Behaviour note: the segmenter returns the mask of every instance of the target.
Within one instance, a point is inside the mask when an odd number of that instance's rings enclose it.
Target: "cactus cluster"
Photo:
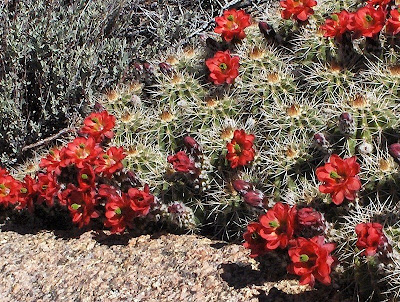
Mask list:
[[[324,36],[321,26],[330,15],[345,9],[351,13],[365,6],[365,1],[319,1],[306,21],[281,18],[282,7],[272,8],[265,13],[254,16],[252,24],[244,28],[245,38],[229,41],[217,34],[209,32],[207,41],[200,46],[189,46],[153,60],[151,68],[139,68],[134,83],[123,83],[98,100],[111,113],[118,117],[119,125],[114,142],[130,151],[125,164],[158,189],[158,193],[166,204],[178,201],[191,208],[202,228],[231,240],[240,238],[249,222],[253,221],[279,200],[300,207],[311,206],[325,214],[327,223],[326,238],[338,244],[336,255],[342,263],[337,270],[343,269],[348,276],[362,276],[368,270],[368,278],[357,279],[359,295],[364,298],[371,294],[367,281],[382,280],[374,291],[373,297],[394,297],[400,295],[396,289],[398,270],[397,232],[398,200],[397,188],[399,179],[398,152],[392,145],[398,143],[399,133],[399,84],[398,59],[399,45],[394,38],[383,31],[371,41],[368,37],[343,37],[342,41]],[[345,158],[356,156],[361,170],[359,174],[362,186],[352,202],[347,201],[339,207],[333,204],[330,195],[319,192],[315,171],[327,161],[333,153]],[[379,222],[383,224],[383,230],[392,248],[385,260],[362,257],[355,246],[357,223]],[[239,57],[239,74],[232,84],[215,85],[205,63],[219,51],[229,51],[230,55]],[[255,159],[245,167],[232,168],[227,158],[227,146],[238,129],[254,134]],[[201,147],[201,156],[188,156],[196,165],[196,174],[176,171],[166,159],[182,150],[191,153],[184,141],[188,135]],[[250,184],[258,193],[247,198],[233,185],[239,179]]]
[[[373,35],[368,32],[360,34],[350,26],[337,36],[328,37],[322,28],[327,19],[337,22],[340,11],[374,10],[388,17],[391,9],[395,9],[395,1],[369,1],[347,0],[327,1],[299,0],[305,11],[299,11],[289,7],[293,1],[284,0],[281,7],[273,7],[263,14],[254,15],[251,25],[243,11],[231,10],[216,20],[218,25],[235,21],[237,26],[229,27],[229,35],[217,30],[199,43],[171,50],[147,63],[138,61],[131,64],[133,80],[123,81],[105,93],[94,95],[91,100],[117,118],[112,144],[125,150],[124,166],[152,188],[160,203],[150,214],[190,231],[202,230],[228,240],[240,240],[248,227],[245,239],[256,240],[254,222],[274,211],[292,212],[291,219],[296,222],[296,206],[305,216],[310,210],[318,224],[318,239],[305,238],[309,232],[296,226],[290,227],[300,234],[288,253],[293,259],[303,243],[314,246],[317,254],[333,250],[333,245],[322,240],[336,244],[334,254],[340,263],[332,274],[333,282],[343,285],[347,282],[355,282],[360,300],[395,299],[400,296],[398,277],[400,273],[399,219],[399,196],[398,192],[400,151],[399,104],[400,45],[395,34],[390,34],[383,30]],[[377,241],[375,250],[368,250],[363,239],[370,230],[374,232]],[[330,182],[337,184],[346,176],[352,184],[334,192],[327,190]],[[316,279],[327,285],[333,257],[324,255],[330,266]],[[306,263],[310,258],[303,253],[297,262]],[[270,231],[277,225],[271,222],[264,227]],[[341,171],[339,166],[350,167],[351,172]],[[316,282],[301,278],[301,282],[311,284]],[[340,162],[336,172],[334,161]],[[297,274],[292,265],[289,271]]]

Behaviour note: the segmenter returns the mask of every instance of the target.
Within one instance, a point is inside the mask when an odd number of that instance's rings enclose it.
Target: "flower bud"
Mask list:
[[[195,139],[190,136],[185,136],[184,139],[184,144],[185,146],[191,154],[199,155],[202,153],[202,149],[201,147]]]
[[[243,196],[244,195],[249,191],[253,189],[253,187],[251,183],[238,179],[234,181],[233,184],[234,189],[238,192]]]
[[[307,207],[298,210],[297,217],[298,224],[301,226],[321,226],[323,223],[323,219],[321,213],[320,213],[314,209],[309,207]]]
[[[175,203],[173,204],[168,207],[168,211],[169,213],[173,213],[180,214],[184,212],[184,210],[183,206],[179,203]]]
[[[269,43],[273,43],[282,44],[282,37],[278,34],[275,31],[271,25],[266,22],[259,22],[258,26],[260,31],[264,36]]]
[[[159,67],[161,72],[165,75],[171,75],[173,73],[173,69],[171,65],[167,63],[163,62],[161,63],[159,63]]]
[[[392,157],[399,163],[400,159],[400,144],[398,143],[396,143],[389,146],[389,152]]]
[[[136,63],[133,63],[134,70],[137,74],[141,75],[143,72],[143,65],[139,64],[141,63],[134,62]]]
[[[342,134],[347,135],[353,134],[355,130],[355,126],[354,121],[350,113],[345,112],[341,114],[339,118],[339,129]]]
[[[105,110],[104,106],[100,103],[96,101],[94,105],[94,111],[96,112],[100,112]]]
[[[263,205],[264,195],[261,191],[257,190],[251,190],[244,194],[244,201],[248,204],[254,207],[262,207]]]
[[[143,63],[143,66],[146,72],[150,73],[154,73],[154,66],[147,62]]]
[[[328,152],[330,148],[330,144],[323,133],[316,133],[314,136],[314,145],[320,150],[324,152]]]

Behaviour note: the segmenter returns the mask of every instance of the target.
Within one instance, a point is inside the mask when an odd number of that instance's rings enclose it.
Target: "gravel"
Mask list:
[[[260,270],[259,263],[249,257],[249,252],[240,245],[227,243],[193,235],[177,235],[169,234],[145,235],[133,238],[129,235],[110,235],[102,231],[78,233],[74,231],[21,230],[19,226],[14,230],[0,230],[0,283],[1,301],[251,301],[344,301],[326,297],[338,296],[333,289],[312,290],[306,286],[299,286],[297,279],[289,279],[286,275],[276,276],[276,269],[272,266],[268,269]]]

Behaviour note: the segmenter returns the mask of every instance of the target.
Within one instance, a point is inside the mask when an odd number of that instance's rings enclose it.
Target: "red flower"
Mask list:
[[[248,164],[254,160],[255,152],[253,148],[253,143],[255,136],[252,134],[247,135],[243,129],[241,130],[235,130],[233,139],[227,144],[227,148],[228,152],[226,156],[227,160],[230,162],[231,168],[235,168],[239,166],[244,166]]]
[[[81,133],[87,134],[95,139],[96,142],[101,142],[104,138],[104,137],[108,138],[112,138],[113,134],[112,129],[114,128],[116,119],[113,115],[110,115],[106,110],[101,112],[95,112],[90,114],[84,121],[84,126],[81,130]]]
[[[131,201],[130,207],[134,212],[136,216],[145,216],[149,213],[151,205],[154,203],[154,196],[151,194],[149,194],[149,186],[146,184],[143,191],[136,188],[130,188],[128,191],[128,195]]]
[[[131,209],[131,199],[127,194],[123,193],[122,196],[116,195],[111,196],[105,206],[105,210],[106,210],[105,214],[106,220],[104,223],[105,226],[111,228],[111,233],[122,233],[126,227],[133,228],[132,223],[135,216],[135,212]]]
[[[392,0],[369,0],[367,3],[370,5],[378,5],[382,7],[384,7],[389,4]]]
[[[383,232],[383,226],[379,223],[361,223],[356,226],[355,230],[358,237],[356,245],[359,249],[365,249],[365,251],[361,254],[367,256],[372,256],[376,254],[379,249],[383,249],[387,243],[387,239]]]
[[[8,174],[8,171],[5,169],[0,167],[0,177],[2,177]]]
[[[24,177],[24,181],[21,185],[20,192],[18,198],[18,203],[19,203],[16,209],[21,209],[28,208],[29,212],[33,212],[34,208],[34,202],[37,195],[37,183],[31,176],[27,175]]]
[[[80,189],[85,190],[89,189],[94,187],[95,183],[95,173],[91,165],[87,164],[85,164],[83,168],[79,170],[78,175],[78,182]]]
[[[118,171],[122,170],[123,166],[123,165],[121,161],[127,156],[125,155],[123,147],[118,148],[116,147],[110,147],[107,151],[106,153],[101,153],[96,160],[95,163],[97,166],[95,170],[96,173],[101,173],[106,177],[110,177],[115,173]]]
[[[351,14],[350,14],[346,11],[344,10],[339,13],[335,13],[331,15],[331,19],[328,19],[324,22],[326,23],[319,28],[324,31],[324,37],[333,37],[338,38],[349,29],[347,28],[350,18]]]
[[[292,237],[294,232],[295,222],[296,215],[297,211],[295,206],[291,208],[289,205],[278,202],[265,214],[260,217],[260,223],[263,227],[260,231],[260,236],[268,241],[266,247],[271,250],[278,248],[285,248]]]
[[[306,21],[309,17],[311,15],[314,13],[313,9],[310,7],[316,6],[317,2],[314,0],[282,0],[284,1],[280,1],[280,4],[284,9],[281,13],[282,18],[287,19],[288,19],[293,16],[294,20]]]
[[[72,218],[73,223],[78,224],[79,228],[89,224],[91,219],[99,217],[99,213],[95,210],[96,202],[95,197],[94,199],[95,193],[93,190],[85,191],[79,189],[75,189],[71,188],[68,192],[65,197],[66,204]]]
[[[376,9],[371,6],[366,6],[359,9],[354,13],[349,23],[348,29],[355,31],[355,37],[363,36],[366,37],[373,37],[380,32],[383,27],[385,23],[385,12],[382,8]]]
[[[178,172],[187,173],[194,173],[196,169],[194,161],[183,151],[179,151],[178,153],[172,156],[167,156],[167,161],[172,164],[174,169]]]
[[[399,33],[400,31],[400,14],[399,12],[400,8],[396,9],[391,10],[390,14],[390,18],[387,20],[386,27],[386,31],[390,34],[395,35]]]
[[[218,85],[226,83],[232,84],[234,80],[239,74],[238,70],[239,66],[239,56],[231,56],[229,50],[226,51],[218,51],[213,57],[206,60],[206,64],[210,72],[210,77],[214,84]]]
[[[343,159],[334,153],[330,158],[329,163],[326,163],[324,166],[317,168],[316,173],[319,181],[324,182],[319,187],[320,192],[330,194],[333,202],[337,205],[341,204],[345,198],[350,201],[354,200],[356,196],[356,192],[360,190],[361,184],[359,177],[357,175],[360,171],[360,165],[356,162],[357,158],[354,156],[350,158]]]
[[[60,150],[56,148],[54,148],[49,151],[49,155],[45,158],[42,158],[40,164],[39,163],[40,168],[44,168],[47,172],[51,172],[55,171],[56,174],[59,175],[61,174],[61,168],[67,166],[64,162],[65,156],[65,147]]]
[[[44,200],[49,207],[50,207],[54,205],[54,198],[58,192],[59,190],[59,186],[55,177],[52,173],[46,173],[48,174],[40,173],[38,176],[37,188],[38,196],[38,200],[37,200],[40,205]]]
[[[262,229],[262,225],[259,223],[251,222],[247,227],[247,232],[243,235],[245,242],[243,246],[248,249],[251,249],[251,252],[250,257],[254,258],[265,254],[269,251],[270,251],[267,247],[267,245],[268,241],[264,239],[264,238],[260,236],[260,230]]]
[[[2,169],[1,171],[0,169],[0,205],[3,205],[4,207],[8,207],[9,203],[14,204],[18,201],[18,199],[21,187],[21,183],[13,178],[12,176],[8,175],[8,173],[6,170]]]
[[[220,33],[225,41],[230,42],[233,38],[240,39],[244,39],[246,35],[244,29],[251,24],[250,19],[250,15],[246,14],[243,10],[238,10],[232,9],[224,11],[223,16],[217,17],[215,19],[217,26],[215,29],[215,33]]]
[[[335,244],[330,244],[332,243],[324,244],[324,236],[319,236],[307,239],[301,237],[290,242],[291,247],[288,252],[292,262],[287,268],[289,273],[300,276],[300,284],[304,285],[308,284],[313,287],[316,280],[326,285],[331,284],[331,279],[330,275],[331,271],[331,266],[334,262],[334,258],[330,254],[335,248]]]
[[[101,148],[95,142],[94,138],[90,137],[87,139],[83,137],[79,137],[74,139],[74,141],[68,144],[65,153],[67,157],[65,161],[69,164],[75,164],[77,168],[83,168],[85,163],[89,162],[95,159],[100,152],[101,152]]]

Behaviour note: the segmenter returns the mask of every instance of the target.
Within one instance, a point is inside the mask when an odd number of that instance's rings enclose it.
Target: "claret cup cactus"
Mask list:
[[[93,146],[84,152],[90,154],[96,147],[113,146],[93,156],[94,172],[118,176],[117,185],[124,187],[115,191],[100,184],[95,194],[103,198],[108,194],[119,196],[110,201],[102,200],[106,221],[103,225],[118,233],[135,226],[136,218],[148,219],[189,231],[200,231],[229,240],[244,240],[244,246],[250,250],[250,256],[259,259],[274,254],[286,260],[288,273],[298,276],[301,284],[344,286],[350,282],[361,300],[395,300],[400,296],[399,217],[399,195],[400,131],[399,127],[400,23],[398,2],[389,0],[338,0],[334,1],[282,0],[279,5],[260,15],[250,16],[245,11],[231,9],[216,18],[216,29],[196,45],[169,51],[166,55],[147,63],[133,64],[135,79],[97,96],[96,100],[115,121],[113,135],[93,137]],[[33,207],[23,197],[31,191],[29,177],[22,187],[5,171],[0,177],[0,201],[4,206]],[[81,196],[87,211],[84,221],[71,214],[74,222],[85,225],[98,214],[92,206],[94,196]],[[90,182],[91,172],[84,173],[84,164],[78,161],[73,163],[82,183]],[[55,182],[39,173],[39,181],[52,188]],[[84,205],[69,202],[69,211],[76,211]],[[92,118],[83,129],[96,126],[97,121]],[[70,191],[63,200],[68,200],[72,194],[83,194]],[[49,194],[41,192],[45,203]],[[73,145],[68,152],[77,152]],[[115,166],[119,160],[124,167]]]

